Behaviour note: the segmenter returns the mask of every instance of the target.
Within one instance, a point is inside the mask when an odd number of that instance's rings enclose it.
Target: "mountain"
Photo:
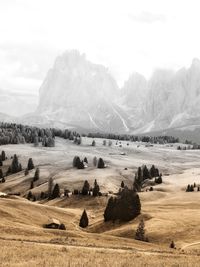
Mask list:
[[[129,126],[130,130],[134,130],[144,125],[145,119],[144,115],[145,109],[145,102],[148,90],[148,83],[144,76],[141,75],[137,73],[133,73],[125,83],[120,92],[120,96],[118,99],[117,103],[126,114],[125,118],[128,118]]]
[[[116,82],[105,67],[100,65],[94,64],[86,60],[85,55],[82,55],[77,51],[72,50],[65,53],[56,59],[55,63],[52,69],[50,69],[40,89],[40,94],[39,105],[35,114],[40,114],[48,120],[52,120],[67,124],[70,127],[81,127],[98,131],[118,131],[123,132],[129,130],[126,122],[123,116],[123,112],[119,106],[115,103],[119,96],[119,89]]]
[[[137,73],[133,73],[120,89],[114,79],[109,72],[104,66],[91,63],[83,55],[74,50],[66,52],[57,58],[52,69],[50,69],[40,89],[40,95],[39,104],[34,119],[42,124],[46,121],[52,124],[67,127],[86,129],[97,131],[128,133],[146,133],[178,128],[184,130],[188,127],[194,127],[194,125],[200,125],[200,108],[198,104],[200,99],[200,60],[194,59],[189,69],[183,68],[176,72],[169,70],[156,70],[150,80],[146,80],[143,76]]]
[[[149,133],[160,134],[173,134],[183,136],[192,136],[196,139],[200,133],[200,60],[194,59],[189,69],[183,68],[177,71],[165,70],[160,69],[155,71],[150,79],[146,80],[141,74],[133,73],[125,83],[122,88],[119,88],[116,82],[109,72],[104,66],[92,63],[86,59],[85,55],[75,50],[71,50],[66,52],[57,58],[53,66],[48,72],[40,89],[39,96],[39,103],[36,111],[20,117],[19,122],[41,126],[78,129],[81,131],[98,131],[135,134]],[[0,112],[10,114],[8,115],[24,114],[26,110],[33,110],[33,99],[27,96],[19,95],[0,90]]]
[[[156,71],[148,83],[149,90],[145,101],[145,121],[143,131],[155,131],[171,128],[181,127],[185,127],[193,125],[200,125],[200,108],[198,104],[200,100],[200,62],[198,59],[194,59],[190,68],[186,69],[184,68],[176,72],[169,71],[165,70],[160,70]],[[142,129],[137,129],[141,131]]]

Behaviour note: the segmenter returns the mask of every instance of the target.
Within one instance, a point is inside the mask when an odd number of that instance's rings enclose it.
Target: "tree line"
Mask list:
[[[171,136],[140,136],[124,134],[120,134],[102,133],[90,133],[86,135],[82,135],[82,136],[86,136],[90,138],[96,138],[111,139],[123,141],[141,142],[158,144],[175,143],[179,143],[179,138],[178,138]]]

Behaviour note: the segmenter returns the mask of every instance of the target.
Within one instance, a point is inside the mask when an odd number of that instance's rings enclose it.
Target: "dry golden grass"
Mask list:
[[[188,266],[198,267],[200,258],[199,256],[192,255],[188,254],[188,255],[179,254],[175,252],[171,253],[155,253],[157,252],[145,253],[116,249],[103,249],[71,247],[60,245],[38,244],[21,242],[11,241],[1,241],[1,251],[0,258],[1,266],[25,267],[36,266],[44,267],[77,266],[88,266],[86,267],[103,266],[107,267],[114,266],[128,266],[142,267],[146,266],[165,267],[171,266],[182,267],[190,267]]]
[[[187,193],[182,190],[188,183],[199,182],[200,174],[199,164],[200,160],[199,152],[191,151],[180,152],[174,149],[161,146],[150,148],[137,148],[132,145],[123,149],[128,155],[120,156],[120,149],[103,147],[99,145],[93,149],[86,144],[82,146],[66,145],[63,140],[59,140],[57,148],[34,148],[29,145],[5,146],[4,150],[8,149],[8,153],[14,154],[18,148],[20,160],[25,168],[28,157],[32,157],[36,165],[40,165],[41,177],[32,193],[39,193],[46,190],[48,177],[51,176],[60,184],[62,189],[76,187],[81,188],[84,179],[88,179],[91,185],[96,177],[102,189],[106,191],[111,190],[116,191],[123,179],[127,185],[131,185],[136,167],[145,163],[150,164],[155,163],[158,167],[167,172],[173,173],[172,175],[163,177],[164,183],[155,187],[156,191],[140,193],[140,197],[142,204],[142,214],[133,221],[126,223],[104,223],[103,214],[108,198],[104,197],[99,198],[75,196],[68,198],[61,198],[49,201],[41,201],[41,203],[34,203],[19,197],[0,198],[0,266],[109,266],[154,266],[173,267],[200,266],[200,211],[199,207],[200,199],[200,192]],[[19,191],[23,194],[28,193],[34,170],[26,178],[23,172],[7,177],[6,183],[0,185],[0,191],[14,192]],[[73,155],[87,156],[90,161],[94,155],[103,157],[109,164],[109,168],[104,170],[98,170],[91,167],[85,170],[74,170],[70,166]],[[135,231],[141,218],[144,218],[147,232],[150,242],[146,243],[134,240]],[[66,225],[66,231],[45,229],[41,226],[47,222],[49,218],[56,218]],[[80,216],[85,207],[89,217],[89,226],[86,230],[78,227]],[[176,242],[177,250],[168,249],[172,239]],[[110,157],[108,149],[112,150],[115,154]],[[3,168],[6,169],[10,161],[8,161]],[[128,167],[128,171],[124,171],[124,167]]]

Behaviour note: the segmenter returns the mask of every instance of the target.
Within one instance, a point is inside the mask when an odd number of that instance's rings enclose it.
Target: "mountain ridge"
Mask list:
[[[200,123],[200,108],[198,104],[200,100],[200,59],[194,58],[189,68],[182,68],[176,71],[161,69],[155,70],[152,76],[148,81],[143,75],[136,73],[132,73],[121,88],[119,87],[107,68],[99,64],[95,64],[87,60],[85,54],[81,54],[76,50],[70,50],[57,57],[54,64],[47,74],[40,88],[39,103],[35,112],[21,117],[19,120],[26,123],[42,124],[73,128],[90,129],[94,131],[111,132],[137,134],[163,131],[167,129],[183,129],[197,127]]]

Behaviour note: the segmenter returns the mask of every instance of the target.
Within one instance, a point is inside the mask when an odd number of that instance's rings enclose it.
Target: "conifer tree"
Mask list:
[[[85,167],[83,161],[80,161],[77,167],[79,169],[84,169]]]
[[[55,184],[51,197],[52,199],[60,197],[60,189],[58,184]]]
[[[6,156],[5,151],[2,151],[1,156],[1,160],[4,161],[6,160]]]
[[[83,161],[88,164],[88,161],[86,156]]]
[[[88,194],[90,187],[90,186],[87,180],[85,180],[82,190],[82,195],[88,195]]]
[[[174,241],[172,240],[169,247],[173,249],[177,249],[176,248]]]
[[[39,179],[40,175],[40,171],[38,167],[35,171],[34,177],[34,181],[40,180]]]
[[[113,220],[113,210],[115,205],[114,202],[114,198],[112,197],[110,197],[107,204],[106,208],[104,212],[104,218],[105,222],[108,221]]]
[[[148,241],[148,240],[145,235],[145,227],[144,220],[142,219],[139,224],[135,234],[135,239],[137,240],[144,241]]]
[[[95,179],[93,191],[93,195],[94,197],[99,195],[99,193],[100,189],[96,179]]]
[[[3,172],[1,168],[0,170],[0,179],[4,178],[3,177]]]
[[[53,187],[53,179],[51,176],[48,181],[48,198],[51,198]]]
[[[87,214],[85,208],[80,219],[79,227],[80,225],[80,227],[85,228],[88,226],[89,222]]]
[[[100,168],[104,168],[105,166],[105,164],[102,158],[99,158],[97,167]]]
[[[34,169],[34,166],[32,158],[29,158],[28,162],[27,169],[30,170]]]
[[[121,188],[124,188],[124,182],[122,180],[121,184]]]
[[[93,164],[96,168],[97,164],[97,159],[96,155],[93,159]]]
[[[18,158],[16,154],[15,153],[11,164],[11,173],[16,173],[21,170],[21,167],[18,161]]]

